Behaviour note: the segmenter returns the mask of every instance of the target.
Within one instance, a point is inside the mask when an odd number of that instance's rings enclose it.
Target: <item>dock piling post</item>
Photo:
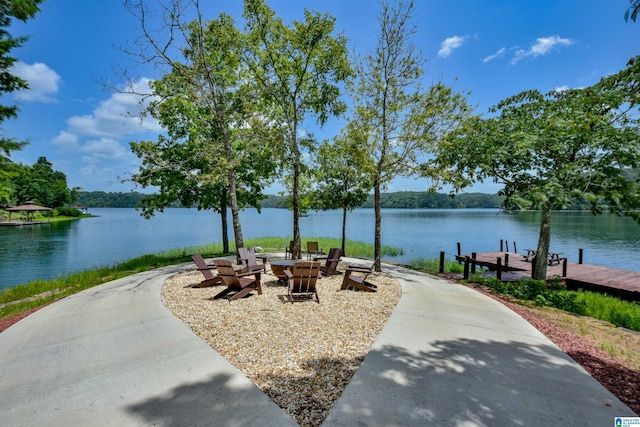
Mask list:
[[[498,280],[502,280],[502,261],[501,257],[497,257],[497,261],[496,276]]]
[[[517,253],[517,249],[516,242],[516,241],[513,242],[514,252],[515,253]]]
[[[534,278],[535,276],[536,259],[536,255],[535,254],[532,258],[531,274],[531,278]]]
[[[461,243],[459,242],[457,242],[457,255],[460,256],[461,254]]]
[[[469,279],[469,263],[470,259],[468,255],[467,257],[466,255],[465,260],[463,274],[464,281]]]
[[[503,252],[503,239],[500,239],[500,252]]]
[[[508,240],[505,239],[505,246],[506,252],[509,252],[509,245]]]
[[[505,271],[508,267],[509,261],[509,255],[507,252],[505,255]]]
[[[439,273],[444,273],[445,256],[445,252],[441,250],[440,254]]]
[[[583,248],[579,248],[579,259],[578,263],[581,264],[583,264]]]
[[[562,274],[563,278],[566,278],[567,276],[567,257],[563,258],[563,270]]]
[[[476,265],[475,261],[477,256],[477,253],[476,252],[472,252],[471,257],[473,261],[471,264],[471,274],[475,274],[476,272]]]

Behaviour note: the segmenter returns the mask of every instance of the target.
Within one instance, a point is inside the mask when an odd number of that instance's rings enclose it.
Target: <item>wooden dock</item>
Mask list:
[[[632,301],[640,301],[640,272],[624,270],[566,261],[566,266],[561,262],[547,267],[547,278],[558,276],[563,277],[568,287],[574,289],[581,289],[609,294]],[[477,266],[484,267],[494,272],[500,263],[503,280],[516,280],[531,277],[532,262],[526,261],[522,253],[497,251],[493,252],[477,253],[471,262]],[[467,257],[472,258],[472,254],[456,256],[456,260],[464,262]],[[566,267],[566,275],[563,274]]]

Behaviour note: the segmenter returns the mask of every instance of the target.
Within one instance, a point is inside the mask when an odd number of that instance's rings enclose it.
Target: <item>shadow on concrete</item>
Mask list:
[[[253,385],[248,383],[238,384],[232,375],[222,374],[217,374],[204,381],[181,385],[166,393],[139,403],[129,405],[126,410],[131,414],[140,418],[142,425],[184,426],[244,425],[249,426],[276,425],[297,425],[287,415],[267,398],[263,396],[261,391]]]
[[[633,416],[632,412],[617,401],[597,383],[554,346],[492,341],[484,342],[471,339],[432,342],[430,351],[411,351],[394,346],[385,346],[381,349],[371,351],[323,425],[344,425],[359,423],[363,425],[477,425],[500,426],[537,425],[606,425],[616,416]]]

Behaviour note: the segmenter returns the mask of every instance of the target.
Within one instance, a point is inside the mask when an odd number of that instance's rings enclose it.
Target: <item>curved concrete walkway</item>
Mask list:
[[[117,280],[63,299],[27,317],[0,334],[0,423],[7,426],[152,425],[279,426],[296,425],[288,416],[242,374],[179,321],[163,306],[160,295],[161,285],[169,276],[193,266],[187,263]],[[427,425],[492,426],[555,426],[612,425],[615,416],[634,416],[630,410],[522,318],[495,301],[465,287],[398,267],[384,266],[399,279],[404,293],[399,304],[364,362],[322,425],[329,426],[423,426]]]

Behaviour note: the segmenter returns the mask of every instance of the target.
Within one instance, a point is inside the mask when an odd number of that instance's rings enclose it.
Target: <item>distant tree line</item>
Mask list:
[[[503,208],[504,197],[498,194],[478,193],[464,193],[453,196],[448,194],[423,192],[400,191],[402,192],[381,193],[381,207],[388,209],[392,208],[405,209],[455,209],[478,208]],[[74,195],[78,205],[96,208],[140,208],[142,199],[149,196],[149,194],[134,192],[77,191]],[[290,209],[290,200],[289,196],[267,195],[260,203],[260,208],[273,208]],[[588,202],[578,200],[568,207],[563,208],[570,210],[590,210],[591,206]],[[373,208],[374,202],[372,193],[358,208]],[[308,210],[323,210],[321,206],[317,206],[312,203],[308,206]],[[178,200],[167,207],[177,208],[184,207]]]
[[[148,195],[137,192],[113,192],[95,191],[89,192],[81,191],[77,193],[77,200],[78,204],[84,206],[92,208],[133,208],[141,206],[141,200]]]
[[[452,197],[449,195],[440,193],[418,192],[393,192],[393,193],[381,193],[381,208],[410,208],[423,209],[428,208],[441,209],[464,208],[499,208],[504,198],[496,194],[474,193],[465,193]],[[366,201],[361,207],[366,208],[373,208],[374,204],[373,195],[370,195]]]
[[[431,208],[441,209],[462,208],[499,208],[504,198],[496,194],[474,193],[465,193],[454,197],[444,194],[431,194],[427,192],[395,192],[393,193],[383,193],[381,198],[382,208],[414,208],[418,209]],[[107,192],[101,191],[85,192],[81,191],[77,193],[78,205],[97,208],[132,208],[139,207],[141,200],[150,195],[136,192]],[[268,195],[260,204],[262,208],[281,208],[286,209],[290,208],[290,202],[287,196]],[[369,195],[367,199],[360,208],[373,208],[373,195]],[[183,207],[177,200],[171,207]],[[318,206],[314,206],[310,209],[322,209]]]

